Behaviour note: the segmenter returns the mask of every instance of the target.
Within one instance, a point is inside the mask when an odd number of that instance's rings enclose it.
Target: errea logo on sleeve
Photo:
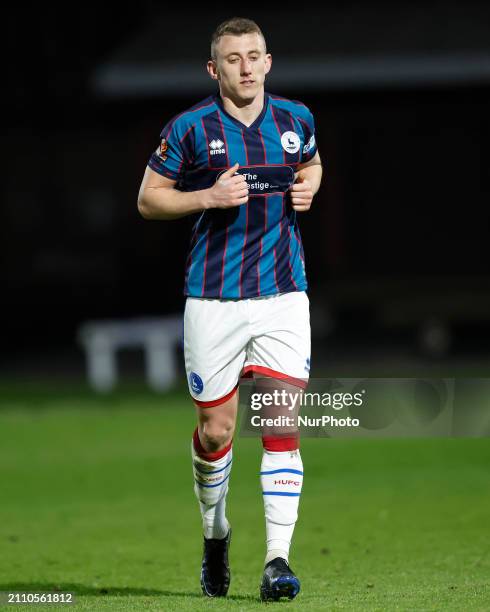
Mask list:
[[[210,153],[211,155],[224,154],[225,154],[225,152],[224,143],[219,139],[214,139],[209,143]]]

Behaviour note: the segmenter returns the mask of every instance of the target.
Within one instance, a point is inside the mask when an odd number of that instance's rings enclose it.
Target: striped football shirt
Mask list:
[[[309,161],[317,151],[312,114],[304,104],[265,93],[263,110],[255,121],[248,127],[225,111],[220,95],[211,96],[172,119],[160,133],[161,143],[149,160],[150,169],[176,182],[176,188],[185,192],[210,188],[224,171],[238,162],[238,172],[244,174],[249,187],[249,201],[244,205],[228,209],[209,209],[202,212],[194,225],[186,265],[184,294],[195,297],[240,299],[293,291],[301,291],[307,288],[304,254],[296,213],[291,206],[288,189],[294,182],[294,173],[299,164]]]

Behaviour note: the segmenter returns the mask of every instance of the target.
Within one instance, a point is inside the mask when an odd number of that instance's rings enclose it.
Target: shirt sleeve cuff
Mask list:
[[[157,156],[156,154],[153,154],[149,160],[148,165],[152,170],[165,177],[174,180],[180,179],[179,174],[165,167],[161,160]]]
[[[319,149],[315,146],[314,148],[309,150],[307,153],[303,154],[301,163],[305,163],[311,160],[316,154],[318,150]]]

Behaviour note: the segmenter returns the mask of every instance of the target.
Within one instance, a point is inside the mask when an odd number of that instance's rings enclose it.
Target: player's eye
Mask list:
[[[258,58],[258,56],[256,55],[251,55],[253,56],[249,56],[249,57],[252,61],[256,61]]]

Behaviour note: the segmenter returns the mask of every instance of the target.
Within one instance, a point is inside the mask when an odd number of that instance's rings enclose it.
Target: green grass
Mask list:
[[[227,512],[234,529],[231,552],[232,580],[227,600],[207,600],[200,595],[199,576],[202,539],[197,503],[194,497],[189,454],[190,438],[194,425],[194,411],[184,391],[162,396],[132,389],[100,398],[83,389],[59,388],[55,390],[20,386],[0,389],[0,590],[49,591],[56,589],[76,592],[78,610],[264,610],[257,597],[264,553],[264,522],[258,474],[261,456],[260,440],[236,437],[234,465]],[[290,563],[302,581],[302,590],[295,601],[270,605],[280,609],[332,610],[490,610],[490,446],[487,439],[365,440],[303,439],[302,444],[305,481]],[[52,609],[56,606],[4,606],[4,609]]]

